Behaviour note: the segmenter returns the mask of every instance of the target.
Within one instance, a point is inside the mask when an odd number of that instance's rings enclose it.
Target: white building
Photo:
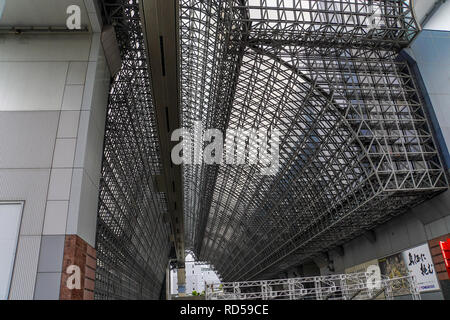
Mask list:
[[[210,265],[202,264],[196,264],[192,256],[187,254],[185,267],[186,275],[186,294],[189,295],[194,291],[200,293],[205,290],[205,283],[220,283],[220,280],[216,272],[212,269]],[[177,288],[177,271],[172,269],[171,276],[171,293],[174,294],[178,293]]]

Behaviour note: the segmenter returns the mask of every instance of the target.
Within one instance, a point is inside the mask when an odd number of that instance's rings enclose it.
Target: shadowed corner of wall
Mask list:
[[[436,114],[423,78],[420,70],[416,61],[406,50],[402,50],[399,55],[397,59],[401,61],[405,61],[411,69],[415,78],[416,83],[420,89],[420,93],[424,102],[426,115],[430,122],[433,135],[436,140],[437,147],[445,170],[447,174],[447,177],[450,177],[450,154],[438,120]]]

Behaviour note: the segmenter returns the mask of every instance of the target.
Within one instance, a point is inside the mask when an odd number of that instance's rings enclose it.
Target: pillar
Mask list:
[[[54,33],[42,32],[0,35],[0,205],[4,202],[15,201],[23,204],[12,277],[8,295],[8,299],[93,299],[96,261],[95,242],[97,209],[103,147],[103,139],[110,78],[100,39],[101,24],[100,15],[92,0],[77,0],[72,3],[81,6],[82,25],[87,31]],[[33,16],[32,8],[18,8],[18,2],[7,0],[0,25],[14,26],[15,21],[27,21],[30,27],[37,23],[57,20],[64,26],[67,16],[65,9],[59,1],[55,1],[55,7],[50,10],[41,10]],[[79,286],[67,288],[67,279],[71,276],[79,277]],[[79,273],[66,271],[79,267]],[[39,16],[46,13],[52,17]],[[59,9],[61,16],[55,16]],[[17,12],[24,16],[16,17]]]

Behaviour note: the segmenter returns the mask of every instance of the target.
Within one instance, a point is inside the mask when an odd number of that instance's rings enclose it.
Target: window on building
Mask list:
[[[8,299],[16,251],[18,239],[21,218],[23,205],[20,203],[0,203],[0,300],[4,300]]]

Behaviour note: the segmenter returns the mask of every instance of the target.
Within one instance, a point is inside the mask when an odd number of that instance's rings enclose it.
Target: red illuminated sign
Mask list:
[[[443,242],[443,241],[440,242],[440,246],[444,259],[446,267],[449,276],[450,278],[450,239],[447,239],[447,242]]]

